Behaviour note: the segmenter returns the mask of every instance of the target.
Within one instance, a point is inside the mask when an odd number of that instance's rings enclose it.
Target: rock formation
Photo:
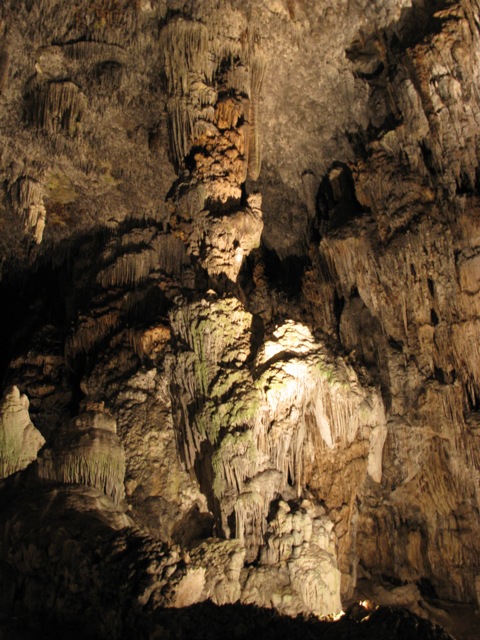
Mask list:
[[[30,638],[39,627],[57,634],[82,629],[83,637],[201,637],[202,615],[222,617],[212,605],[229,605],[238,638],[254,634],[246,616],[279,635],[262,608],[287,616],[335,617],[348,610],[337,626],[300,626],[299,634],[330,638],[364,633],[446,638],[444,633],[416,615],[441,624],[458,638],[473,639],[478,619],[480,572],[480,170],[479,159],[480,5],[477,0],[264,0],[260,1],[118,0],[43,1],[0,4],[0,265],[2,402],[0,406],[0,632]]]
[[[36,459],[39,450],[46,441],[39,431],[35,428],[30,419],[28,410],[29,402],[26,395],[20,395],[19,389],[15,386],[7,391],[0,407],[0,477],[5,478],[25,468]]]

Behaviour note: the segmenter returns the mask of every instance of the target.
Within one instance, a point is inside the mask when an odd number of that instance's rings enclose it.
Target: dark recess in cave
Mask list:
[[[3,311],[0,315],[0,330],[3,340],[3,347],[0,352],[0,379],[3,385],[7,366],[9,362],[27,349],[32,342],[34,334],[42,327],[48,324],[53,325],[58,331],[61,336],[65,336],[66,314],[63,286],[64,274],[64,265],[54,266],[44,263],[31,273],[27,274],[12,274],[4,279],[0,285],[0,307]]]
[[[305,270],[310,264],[309,257],[292,255],[281,260],[275,251],[264,246],[263,249],[263,257],[265,265],[265,273],[273,288],[283,291],[288,295],[294,298],[300,293],[300,285],[303,274]]]
[[[344,163],[337,162],[333,164],[328,173],[323,179],[319,187],[316,200],[316,205],[320,235],[323,235],[329,231],[344,226],[350,221],[362,215],[365,211],[358,201],[355,192],[355,184],[352,174],[351,169]]]

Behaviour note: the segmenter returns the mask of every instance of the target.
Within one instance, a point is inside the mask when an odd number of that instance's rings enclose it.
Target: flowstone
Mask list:
[[[270,519],[266,535],[266,544],[261,552],[259,569],[252,568],[246,569],[246,584],[242,594],[242,601],[268,607],[272,607],[288,615],[296,615],[298,611],[305,610],[319,616],[337,613],[342,609],[340,597],[340,573],[338,569],[336,557],[336,539],[333,529],[333,524],[320,507],[316,507],[308,500],[288,503],[281,500],[272,505],[276,511],[275,515]]]
[[[278,607],[284,612],[297,613],[305,609],[321,616],[340,609],[341,574],[337,564],[337,533],[341,523],[334,524],[325,514],[316,513],[312,502],[305,501],[285,519],[295,521],[284,533],[277,521],[284,509],[291,510],[286,502],[280,502],[276,520],[271,520],[272,507],[280,499],[300,499],[313,474],[317,459],[334,454],[341,457],[345,449],[355,446],[363,450],[359,482],[364,483],[368,473],[375,482],[381,481],[382,453],[386,430],[383,404],[376,389],[362,384],[354,370],[340,357],[335,355],[302,324],[288,321],[276,328],[252,358],[251,351],[253,318],[234,297],[219,299],[206,299],[183,306],[170,315],[173,333],[179,344],[171,363],[173,374],[172,401],[182,413],[182,430],[179,434],[186,464],[196,476],[214,515],[218,533],[241,543],[247,563],[256,563],[260,558],[260,566],[247,571],[246,602]],[[281,575],[285,581],[283,595],[271,599],[262,596]]]

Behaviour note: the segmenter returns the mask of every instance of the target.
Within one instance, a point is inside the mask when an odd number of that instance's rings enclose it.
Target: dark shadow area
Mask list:
[[[209,513],[200,512],[198,505],[194,505],[190,511],[185,514],[185,515],[175,528],[172,534],[172,538],[175,543],[180,545],[184,548],[191,546],[194,542],[208,538],[213,535],[214,523],[213,516]]]
[[[310,260],[307,256],[289,255],[282,260],[275,251],[263,246],[263,258],[265,266],[265,274],[271,286],[276,289],[284,291],[288,295],[296,295],[300,293],[300,287],[305,268],[310,264]]]
[[[2,348],[0,352],[0,379],[3,384],[6,368],[11,360],[30,346],[34,334],[42,327],[46,325],[51,325],[58,329],[59,334],[64,335],[66,320],[66,311],[64,300],[63,284],[65,280],[65,265],[54,266],[45,262],[32,272],[17,273],[13,272],[3,279],[0,288],[0,332],[2,336]]]
[[[215,524],[213,527],[221,537],[225,537],[225,532],[221,530],[221,512],[220,503],[213,490],[213,482],[215,476],[212,463],[212,458],[214,451],[213,445],[208,440],[204,440],[201,445],[200,451],[195,455],[194,469],[197,480],[201,491],[206,497],[209,511],[214,514]]]
[[[113,264],[117,258],[140,248],[122,242],[122,238],[130,231],[140,230],[154,226],[152,221],[147,219],[126,219],[117,230],[98,229],[94,232],[38,248],[31,256],[30,264],[5,263],[0,284],[0,330],[2,337],[2,348],[0,352],[0,382],[2,386],[17,384],[15,377],[15,366],[29,367],[28,354],[50,354],[63,361],[62,383],[50,378],[47,383],[57,385],[64,395],[68,392],[71,396],[68,409],[73,416],[83,396],[79,383],[94,361],[97,354],[108,346],[112,333],[129,326],[145,328],[154,323],[165,321],[171,303],[156,282],[127,283],[106,290],[97,280],[98,273]],[[105,333],[88,351],[80,349],[69,350],[69,341],[81,325],[82,316],[107,314],[110,308],[119,313],[118,325]],[[42,403],[32,396],[27,384],[20,390],[30,396],[32,415],[41,421],[41,417],[36,415]]]
[[[434,586],[429,578],[423,577],[418,581],[417,585],[419,589],[420,593],[423,597],[434,599],[434,598],[439,598]]]
[[[450,0],[413,0],[411,7],[407,7],[403,9],[399,20],[396,24],[391,26],[387,32],[392,40],[392,46],[398,48],[399,52],[403,52],[408,48],[412,47],[419,43],[429,34],[440,33],[442,26],[442,20],[434,14],[436,14],[454,3]]]
[[[261,316],[253,314],[252,317],[251,328],[250,351],[247,361],[249,364],[254,362],[255,359],[258,352],[258,350],[264,341],[265,331],[265,326]]]
[[[326,622],[311,618],[291,618],[280,615],[271,610],[261,609],[253,606],[236,604],[219,606],[206,602],[182,609],[164,609],[137,621],[136,625],[121,636],[122,640],[147,640],[161,638],[167,640],[225,640],[229,638],[251,640],[256,639],[269,640],[453,640],[442,628],[403,609],[381,608],[358,621],[348,615],[335,622]],[[101,636],[85,634],[81,623],[58,626],[44,622],[42,626],[34,630],[28,627],[28,622],[16,620],[10,622],[10,634],[6,622],[0,624],[3,631],[2,640],[31,640],[43,637],[59,640],[68,637],[72,640],[100,640]],[[43,632],[44,636],[39,636],[38,632]]]
[[[346,615],[336,622],[321,621],[313,617],[289,617],[272,610],[238,603],[218,606],[209,601],[182,608],[159,608],[155,600],[143,601],[144,588],[155,583],[152,567],[161,566],[167,549],[136,528],[112,529],[118,516],[112,506],[98,510],[98,491],[89,487],[48,483],[34,487],[30,481],[32,469],[0,482],[1,533],[5,542],[0,553],[0,639],[5,640],[28,640],[48,638],[52,640],[219,640],[231,639],[261,640],[453,640],[442,629],[404,609],[387,607],[369,611],[359,608],[357,603],[348,608]],[[199,513],[190,512],[181,524],[177,533],[189,537],[189,528],[199,531]],[[435,595],[432,585],[425,578],[420,586],[427,595]],[[26,574],[23,559],[28,556],[37,559]],[[168,603],[169,593],[175,599],[167,584],[161,595]],[[181,562],[176,566],[180,578],[187,565]],[[157,578],[159,585],[166,582],[160,568]],[[16,535],[21,535],[21,543],[16,542]]]
[[[344,163],[337,162],[333,164],[328,173],[323,179],[321,183],[317,194],[316,205],[319,229],[320,235],[329,230],[341,227],[364,213],[364,209],[357,200],[354,180],[350,168]]]

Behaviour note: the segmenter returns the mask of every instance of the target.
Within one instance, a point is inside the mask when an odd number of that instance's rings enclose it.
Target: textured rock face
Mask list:
[[[51,446],[46,448],[38,458],[37,473],[39,479],[69,484],[76,484],[96,487],[117,502],[121,502],[124,496],[125,458],[122,445],[117,436],[115,420],[110,417],[100,413],[89,412],[80,415],[66,429],[59,429]]]
[[[6,392],[0,406],[0,477],[5,478],[26,468],[30,463],[36,459],[39,450],[45,442],[44,438],[31,422],[28,409],[29,405],[28,399],[25,395],[21,395],[18,388],[14,386]]]
[[[99,637],[121,637],[141,621],[153,632],[160,611],[201,603],[258,605],[286,614],[336,614],[370,583],[373,600],[434,616],[421,599],[429,595],[461,603],[478,603],[480,511],[479,155],[480,7],[476,1],[385,0],[214,2],[96,0],[92,2],[12,2],[0,7],[0,110],[1,116],[0,263],[3,399],[0,409],[0,475],[2,616],[40,616],[74,626],[86,610],[85,629]]]

